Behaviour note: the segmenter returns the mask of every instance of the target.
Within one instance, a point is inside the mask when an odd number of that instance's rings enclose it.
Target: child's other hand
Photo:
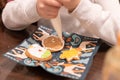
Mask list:
[[[60,4],[61,3],[56,0],[37,0],[37,2],[36,7],[39,15],[44,18],[49,19],[57,17],[59,10],[62,5]]]
[[[63,3],[63,7],[64,6],[71,12],[75,9],[80,2],[80,0],[56,0],[59,1],[62,5]]]

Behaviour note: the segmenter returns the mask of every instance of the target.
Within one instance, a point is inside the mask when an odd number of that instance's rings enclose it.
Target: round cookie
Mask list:
[[[46,61],[51,59],[52,58],[52,54],[51,54],[50,50],[48,50],[42,47],[38,44],[34,44],[30,45],[28,49],[27,49],[25,53],[27,57],[28,57],[34,60],[42,61]]]
[[[43,40],[42,43],[43,47],[47,48],[48,49],[52,52],[58,51],[62,49],[64,46],[64,41],[62,40],[57,36],[54,36],[52,35],[48,37]]]

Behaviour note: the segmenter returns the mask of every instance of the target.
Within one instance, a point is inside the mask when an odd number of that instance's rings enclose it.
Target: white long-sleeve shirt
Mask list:
[[[100,38],[110,43],[115,45],[117,41],[117,37],[118,33],[120,30],[120,7],[119,0],[81,0],[79,4],[76,8],[72,13],[67,13],[67,10],[64,8],[62,8],[60,12],[61,12],[62,27],[64,31],[73,32],[74,32],[87,36],[95,36]],[[15,0],[8,3],[7,4],[3,11],[2,15],[2,19],[4,24],[8,29],[17,30],[21,30],[26,28],[30,24],[40,20],[41,18],[38,14],[36,8],[36,1],[38,0]],[[67,31],[70,30],[72,31]]]

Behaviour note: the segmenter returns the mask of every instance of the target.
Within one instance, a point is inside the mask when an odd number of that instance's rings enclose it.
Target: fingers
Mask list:
[[[59,2],[69,10],[70,12],[74,10],[80,2],[80,0],[56,0]]]
[[[59,10],[61,6],[61,5],[58,1],[54,0],[38,0],[37,3],[37,10],[39,15],[44,18],[50,19],[51,18],[55,18],[58,14]]]
[[[56,0],[46,0],[46,5],[57,7],[61,7],[63,5],[61,3]]]
[[[62,6],[64,6],[68,9],[73,8],[71,7],[75,4],[73,3],[77,0],[56,0],[62,4],[64,5]]]
[[[55,18],[57,15],[59,11],[59,9],[54,7],[48,6],[44,6],[46,7],[40,7],[38,10],[38,11],[41,17],[42,16],[44,18],[50,19],[51,18]]]
[[[71,2],[74,2],[74,0],[56,0],[62,4],[67,4]]]

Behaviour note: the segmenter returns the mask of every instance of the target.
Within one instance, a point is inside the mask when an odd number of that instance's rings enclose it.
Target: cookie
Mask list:
[[[44,47],[48,49],[52,52],[59,51],[62,49],[63,49],[64,45],[64,41],[62,40],[57,36],[54,36],[52,35],[48,37],[43,40],[42,39],[42,43],[43,47]]]
[[[27,57],[28,57],[34,60],[42,61],[46,61],[51,59],[52,58],[52,54],[51,54],[50,50],[48,50],[42,47],[38,44],[34,44],[30,45],[28,49],[27,49],[25,53]]]
[[[68,63],[69,62],[73,60],[79,60],[81,58],[79,58],[81,54],[81,49],[79,48],[71,48],[68,50],[66,50],[61,53],[63,54],[60,54],[60,59],[66,59]]]

